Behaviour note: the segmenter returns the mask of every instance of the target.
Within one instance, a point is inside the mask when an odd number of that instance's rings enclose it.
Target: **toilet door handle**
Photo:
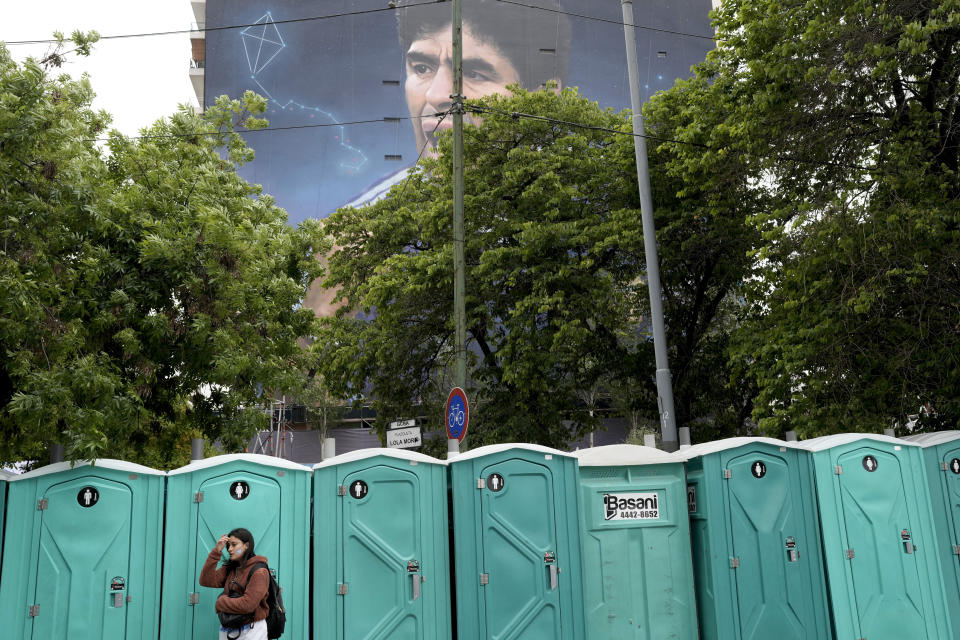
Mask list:
[[[910,531],[904,528],[901,532],[901,540],[904,546],[904,550],[906,554],[910,554],[914,553],[915,548]]]
[[[421,591],[421,578],[419,574],[411,574],[413,589],[413,600],[416,601],[420,597]]]
[[[556,589],[558,585],[558,570],[556,564],[549,564],[550,588],[551,591]]]

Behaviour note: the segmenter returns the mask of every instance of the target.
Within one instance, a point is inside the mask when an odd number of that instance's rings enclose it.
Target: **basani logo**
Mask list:
[[[628,494],[606,494],[603,497],[604,517],[605,521],[618,520],[636,520],[659,519],[658,493],[630,493]]]

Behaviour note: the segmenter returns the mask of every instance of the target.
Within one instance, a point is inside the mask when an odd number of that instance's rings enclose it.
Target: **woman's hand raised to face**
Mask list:
[[[216,546],[216,551],[221,552],[227,544],[229,539],[227,535],[222,535],[218,540]]]

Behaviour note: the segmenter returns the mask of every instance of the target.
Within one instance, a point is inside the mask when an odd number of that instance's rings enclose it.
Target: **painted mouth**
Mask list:
[[[437,138],[440,133],[451,129],[452,127],[449,117],[444,117],[441,115],[432,115],[423,117],[421,127],[428,146],[435,147],[437,143]]]

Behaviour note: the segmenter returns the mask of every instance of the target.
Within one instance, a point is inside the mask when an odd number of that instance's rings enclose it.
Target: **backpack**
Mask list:
[[[267,596],[268,614],[266,620],[269,640],[275,640],[281,637],[284,631],[286,619],[285,610],[282,599],[281,590],[274,576],[274,572],[264,563],[258,562],[251,569],[248,575],[248,582],[254,571],[261,567],[267,569],[269,578],[269,582]]]

